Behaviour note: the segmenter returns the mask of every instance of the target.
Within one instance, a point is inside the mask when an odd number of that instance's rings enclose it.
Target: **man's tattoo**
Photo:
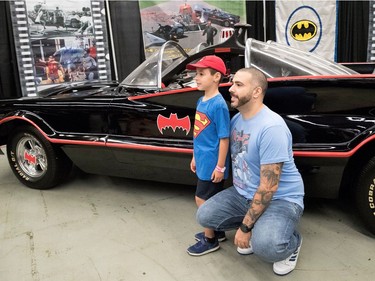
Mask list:
[[[245,224],[250,226],[254,224],[270,203],[274,194],[277,190],[280,178],[283,163],[278,163],[276,164],[269,164],[261,166],[260,185],[257,190],[252,201],[251,207],[250,207],[244,220]]]
[[[267,189],[270,189],[278,184],[280,177],[281,172],[281,168],[283,163],[279,163],[277,164],[262,165],[261,168],[261,184],[263,183],[265,184]]]

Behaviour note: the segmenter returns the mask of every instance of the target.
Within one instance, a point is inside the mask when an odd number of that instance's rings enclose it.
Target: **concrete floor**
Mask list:
[[[337,201],[325,200],[306,200],[306,208],[300,227],[304,240],[297,268],[290,274],[284,277],[274,275],[271,264],[264,263],[255,256],[240,256],[232,242],[234,232],[228,232],[229,240],[222,243],[219,251],[200,257],[191,257],[186,252],[186,248],[194,242],[194,234],[201,230],[195,220],[194,188],[190,187],[91,175],[79,173],[67,183],[53,189],[44,191],[29,189],[19,183],[9,168],[6,157],[0,154],[0,281],[7,281],[68,281],[173,280],[183,281],[258,280],[341,280],[374,280],[375,272],[375,236],[368,233],[350,212],[344,211]]]

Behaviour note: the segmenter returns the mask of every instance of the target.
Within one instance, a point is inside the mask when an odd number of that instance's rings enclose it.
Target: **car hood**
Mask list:
[[[106,96],[115,94],[117,92],[118,82],[116,81],[96,81],[94,82],[87,82],[68,84],[62,84],[51,87],[38,92],[37,97],[40,98],[48,97],[59,98],[64,98],[79,97],[95,95],[104,95]]]

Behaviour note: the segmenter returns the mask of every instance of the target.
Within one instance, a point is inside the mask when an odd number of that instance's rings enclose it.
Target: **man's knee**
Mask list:
[[[209,207],[208,209],[205,203],[198,208],[196,215],[197,222],[202,226],[204,227],[208,227],[208,223],[210,222],[210,212]]]
[[[251,241],[254,252],[258,257],[267,262],[275,262],[284,259],[287,251],[288,243],[285,241],[281,240],[279,235],[274,235],[271,233],[257,233],[256,235],[254,232]]]
[[[252,243],[252,247],[255,254],[260,258],[265,261],[270,262],[275,262],[275,256],[277,256],[277,252],[275,248],[275,242],[272,238],[267,235],[256,236],[256,237],[253,235],[251,243]]]
[[[202,211],[201,212],[202,204],[198,209],[196,213],[196,219],[199,224],[202,225],[202,221],[204,221],[204,217],[205,217]]]

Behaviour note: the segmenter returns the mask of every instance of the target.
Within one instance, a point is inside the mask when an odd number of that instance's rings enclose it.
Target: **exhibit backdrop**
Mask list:
[[[11,13],[16,51],[21,85],[23,96],[32,96],[41,90],[55,84],[64,83],[75,83],[90,80],[106,80],[111,79],[111,57],[109,52],[108,33],[106,23],[106,12],[104,0],[63,0],[31,0],[19,1],[11,2]]]
[[[246,0],[213,1],[191,0],[180,1],[172,0],[166,1],[139,1],[143,34],[143,39],[146,57],[151,55],[165,42],[169,40],[173,40],[177,42],[188,52],[201,43],[205,43],[209,45],[219,43],[229,38],[233,31],[233,26],[238,23],[246,23]]]

